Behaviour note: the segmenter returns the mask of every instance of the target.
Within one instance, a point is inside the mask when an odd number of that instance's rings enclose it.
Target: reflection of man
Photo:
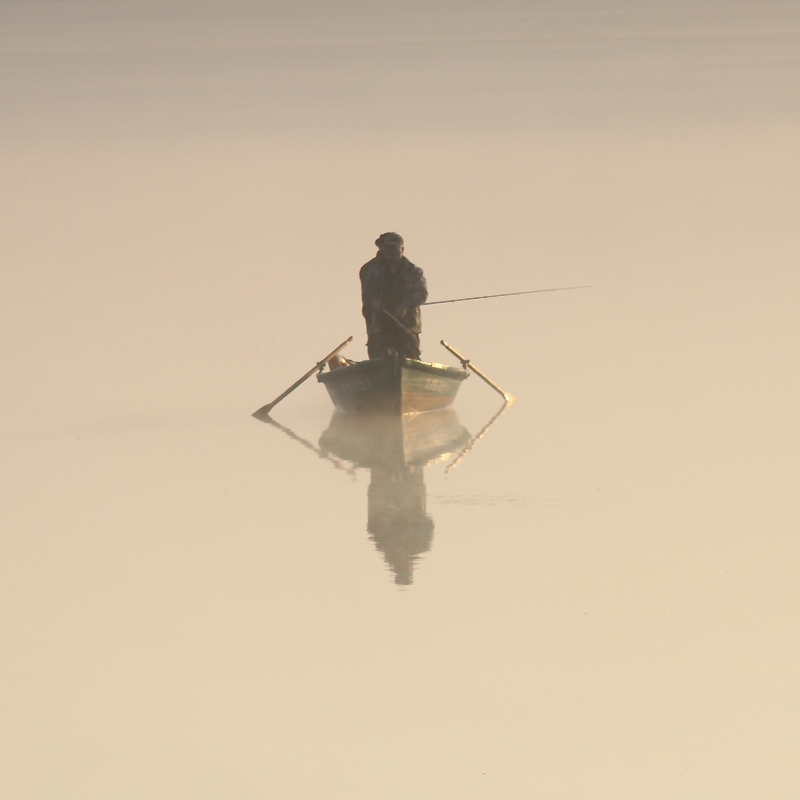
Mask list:
[[[394,352],[403,357],[418,359],[420,355],[419,335],[421,331],[420,305],[427,300],[427,288],[423,272],[404,256],[404,243],[401,236],[392,231],[381,235],[376,241],[378,252],[375,258],[365,264],[359,272],[362,291],[362,312],[366,321],[368,340],[368,354],[370,359],[379,358]],[[385,312],[391,314],[403,327],[392,320]]]
[[[371,480],[368,492],[368,515],[367,530],[393,573],[396,585],[407,586],[412,584],[414,566],[420,555],[430,550],[434,529],[434,521],[426,512],[426,494],[422,467],[389,467],[377,465],[371,468]]]

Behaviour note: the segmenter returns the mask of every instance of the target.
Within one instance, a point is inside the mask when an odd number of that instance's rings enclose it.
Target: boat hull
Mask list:
[[[408,414],[439,410],[451,405],[463,380],[469,375],[468,371],[453,367],[403,358],[386,357],[357,363],[318,374],[318,380],[325,385],[336,408],[344,412],[363,414]]]

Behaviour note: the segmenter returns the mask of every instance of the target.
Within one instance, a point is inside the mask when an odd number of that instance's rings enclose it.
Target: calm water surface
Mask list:
[[[609,5],[425,4],[397,11],[379,4],[180,4],[0,3],[0,239],[3,243],[0,600],[4,611],[0,681],[1,796],[37,800],[271,798],[795,798],[800,730],[797,539],[800,426],[797,244],[800,20],[792,4]],[[378,233],[395,228],[406,237],[408,256],[426,271],[432,300],[585,283],[589,290],[431,307],[424,312],[423,358],[452,364],[444,338],[518,399],[474,442],[500,409],[500,397],[473,375],[432,439],[423,429],[399,458],[394,433],[352,430],[313,378],[275,408],[271,425],[251,416],[351,333],[350,358],[366,357],[356,275]]]

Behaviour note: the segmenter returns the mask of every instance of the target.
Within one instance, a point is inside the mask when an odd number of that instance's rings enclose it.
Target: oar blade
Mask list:
[[[268,417],[271,409],[314,374],[323,370],[328,361],[336,355],[343,349],[354,339],[352,335],[321,360],[311,369],[270,403],[262,407],[252,414],[255,417],[261,419]]]

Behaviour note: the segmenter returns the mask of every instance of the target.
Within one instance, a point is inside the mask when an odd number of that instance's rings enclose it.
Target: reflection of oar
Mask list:
[[[321,372],[324,368],[328,361],[341,351],[344,347],[352,341],[353,336],[351,336],[343,342],[310,370],[273,401],[259,409],[252,415],[258,417],[268,415],[271,409],[299,386],[312,375],[316,372]]]
[[[292,439],[315,453],[321,458],[325,459],[331,462],[336,468],[344,471],[351,475],[355,475],[355,468],[349,467],[339,459],[333,457],[328,453],[304,439],[285,426],[279,423],[267,415],[256,412],[255,416],[261,420],[275,427],[284,433]]]
[[[503,390],[493,382],[477,368],[467,359],[447,343],[441,339],[441,344],[450,352],[458,358],[464,369],[470,369],[502,396],[507,403],[514,402],[514,397]]]
[[[467,444],[456,456],[446,468],[444,473],[448,473],[457,467],[472,449],[486,434],[490,428],[508,408],[512,404],[506,401],[490,420],[484,426]]]

